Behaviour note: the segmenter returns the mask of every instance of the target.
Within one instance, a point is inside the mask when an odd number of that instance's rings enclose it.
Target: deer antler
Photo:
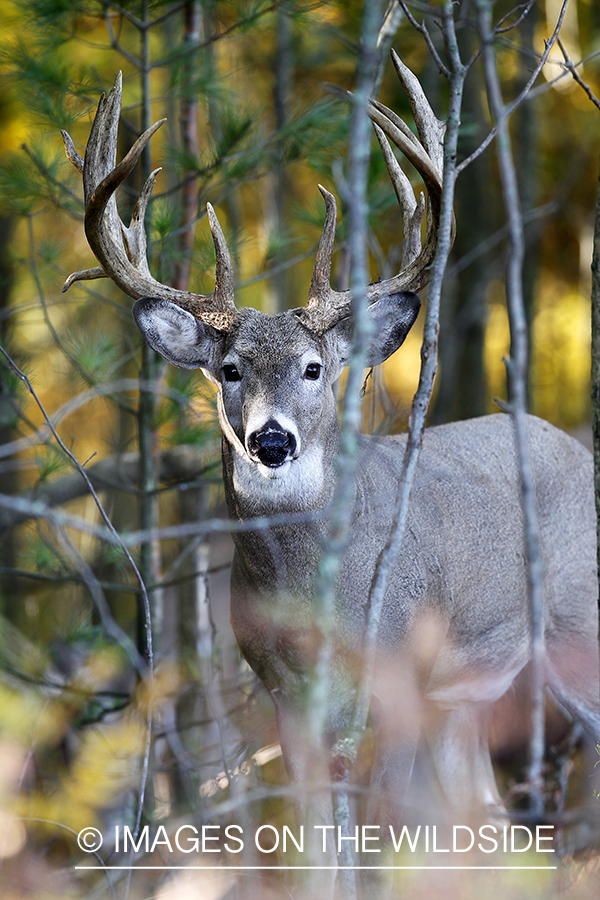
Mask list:
[[[393,277],[368,286],[367,294],[370,305],[382,297],[401,291],[419,291],[429,281],[429,269],[436,250],[442,186],[444,124],[436,118],[417,78],[401,61],[392,49],[392,60],[409,101],[419,136],[419,140],[400,117],[378,101],[372,100],[368,113],[373,122],[391,180],[403,214],[404,238],[401,271]],[[330,274],[335,236],[336,204],[334,196],[318,185],[326,203],[326,214],[306,306],[299,315],[303,324],[320,335],[343,318],[351,314],[351,300],[349,291],[337,292],[330,287]],[[401,150],[422,176],[428,194],[426,235],[422,248],[420,229],[425,206],[423,193],[416,201],[409,179],[400,167],[389,145],[388,138]]]
[[[75,281],[109,277],[127,294],[135,299],[146,296],[169,300],[218,330],[229,331],[237,312],[234,301],[232,263],[223,232],[211,205],[207,204],[208,216],[216,253],[216,284],[214,294],[209,296],[178,290],[155,280],[149,270],[146,255],[145,212],[159,169],[154,170],[148,178],[135,207],[129,228],[121,221],[117,208],[115,192],[132,170],[151,137],[166,120],[158,121],[139,137],[124,159],[117,165],[117,139],[122,97],[122,76],[119,72],[108,97],[101,96],[83,159],[66,131],[61,131],[67,157],[83,175],[85,214],[85,230],[88,242],[101,266],[71,274],[62,288],[65,292]]]

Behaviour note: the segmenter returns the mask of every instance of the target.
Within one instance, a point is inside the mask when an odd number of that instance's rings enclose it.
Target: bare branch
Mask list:
[[[109,487],[136,495],[139,491],[139,452],[131,452],[101,460],[86,469],[87,476],[96,491],[102,491]],[[181,483],[195,482],[212,469],[213,465],[202,451],[192,446],[181,446],[160,452],[158,477],[162,482]],[[33,492],[13,496],[24,501],[39,501],[49,509],[62,505],[87,494],[87,485],[78,473],[72,473],[63,477],[36,486]],[[11,528],[35,516],[34,507],[23,506],[20,510],[4,508],[0,508],[0,530]]]
[[[560,37],[558,37],[557,41],[564,57],[566,67],[569,71],[576,82],[584,91],[595,106],[600,110],[600,100],[596,96],[589,85],[583,80],[577,71],[576,67],[569,57]]]
[[[105,12],[105,23],[109,37],[111,47],[133,65],[138,71],[142,65],[142,61],[128,51],[123,48],[118,39],[114,31],[112,23],[112,18],[107,8]]]
[[[420,25],[411,13],[405,0],[398,0],[399,3],[412,26],[423,35],[430,53],[440,72],[445,78],[449,79],[451,74],[449,69],[441,59],[433,42],[424,21]]]
[[[65,527],[57,524],[53,527],[61,547],[80,575],[83,582],[88,589],[100,618],[103,627],[107,634],[121,646],[127,655],[139,676],[143,678],[146,673],[146,664],[130,637],[115,621],[105,597],[101,586],[92,569],[79,552],[69,537]]]
[[[537,1],[538,0],[528,0],[528,3],[521,4],[501,18],[495,27],[493,33],[497,35],[509,32],[517,28],[528,14]],[[502,27],[505,21],[506,21],[519,9],[523,10],[516,20],[508,26]]]
[[[147,662],[149,676],[152,677],[153,668],[152,636],[149,604],[145,585],[134,560],[103,507],[85,469],[66,446],[60,437],[45,410],[27,375],[18,367],[4,348],[0,345],[0,350],[14,374],[21,380],[34,400],[54,438],[64,454],[69,458],[83,479],[94,500],[100,514],[108,530],[124,553],[139,583],[145,605],[147,637],[148,658]]]
[[[526,376],[528,355],[526,322],[523,298],[522,271],[524,252],[524,239],[516,172],[512,155],[508,123],[509,109],[503,102],[496,63],[491,24],[491,3],[487,0],[476,0],[479,17],[479,28],[483,46],[484,69],[488,99],[495,120],[499,140],[497,144],[505,210],[507,215],[509,243],[507,255],[506,289],[511,335],[511,358],[507,364],[511,393],[510,408],[514,423],[517,453],[520,471],[528,562],[528,571],[531,620],[531,651],[532,729],[529,776],[532,810],[541,816],[544,810],[542,773],[544,756],[544,660],[543,569],[535,495],[527,432]]]
[[[463,87],[467,69],[460,57],[456,40],[452,0],[444,0],[442,25],[445,43],[449,59],[451,75],[450,103],[444,147],[444,163],[438,240],[430,280],[422,352],[422,363],[418,389],[414,398],[410,419],[409,434],[400,478],[392,524],[385,546],[379,556],[370,588],[368,619],[364,642],[365,674],[361,683],[355,707],[352,730],[354,740],[364,727],[368,710],[370,685],[374,665],[376,640],[384,597],[392,568],[400,550],[406,526],[410,494],[423,439],[426,415],[432,393],[437,363],[437,341],[442,283],[453,238],[454,219],[453,207],[456,172],[455,165]]]
[[[151,24],[139,18],[129,11],[111,0],[105,0],[105,4],[106,8],[115,10],[120,18],[124,18],[134,25],[139,32],[145,31]],[[168,13],[172,13],[171,9]]]
[[[551,36],[545,43],[545,49],[539,60],[528,81],[520,93],[511,103],[506,106],[506,112],[509,117],[521,103],[525,100],[548,58],[549,54],[557,39],[567,10],[569,0],[563,0],[563,2],[555,28]],[[481,155],[497,135],[497,124],[491,130],[487,136],[480,145],[470,156],[463,160],[457,168],[457,176],[480,155]]]

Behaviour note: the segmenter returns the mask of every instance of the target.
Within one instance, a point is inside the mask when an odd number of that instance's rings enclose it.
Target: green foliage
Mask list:
[[[32,40],[19,36],[12,45],[4,49],[2,61],[8,70],[12,88],[18,95],[40,127],[69,130],[85,111],[77,101],[81,96],[89,96],[93,83],[85,71],[75,72],[73,64],[64,53],[57,53],[55,47],[47,45],[47,35],[38,27],[35,32],[40,38]]]
[[[3,213],[21,217],[35,214],[47,206],[58,208],[77,218],[81,215],[81,203],[78,197],[73,194],[65,183],[66,168],[64,154],[58,150],[57,144],[52,145],[39,138],[33,138],[17,153],[13,153],[0,163],[0,208]]]
[[[64,254],[66,246],[66,242],[61,240],[57,240],[53,238],[39,240],[36,246],[36,250],[39,257],[42,262],[47,265],[53,264],[57,264]]]
[[[180,221],[180,213],[174,201],[166,198],[161,198],[152,204],[150,223],[151,253],[158,280],[165,283],[171,283],[173,278],[175,265],[181,256],[176,235]]]
[[[212,446],[216,449],[219,430],[216,409],[216,395],[198,376],[196,372],[171,368],[166,375],[165,396],[157,410],[155,424],[156,430],[164,432],[164,440],[167,447],[187,444],[208,447]]]
[[[348,136],[349,118],[349,106],[344,102],[327,98],[308,105],[300,106],[292,111],[279,135],[283,148],[283,163],[289,163],[300,160],[322,173],[324,167],[330,167],[333,160],[340,157],[340,148],[344,147]]]
[[[47,30],[52,36],[56,35],[55,39],[69,37],[75,30],[79,21],[86,16],[100,16],[107,3],[100,0],[22,0],[20,7],[23,16],[30,26],[41,30]]]
[[[21,419],[22,415],[25,398],[25,388],[20,378],[9,368],[4,364],[4,360],[0,359],[0,374],[0,427],[10,429],[15,428]]]
[[[222,162],[227,162],[228,158],[234,154],[243,155],[253,144],[256,138],[252,128],[253,124],[256,120],[256,111],[252,110],[247,103],[245,109],[240,109],[228,104],[219,108],[219,133],[214,144],[213,157],[205,166],[207,170],[213,169]],[[228,170],[226,175],[230,175],[232,171]]]
[[[39,482],[44,481],[57,473],[63,472],[70,467],[71,463],[66,458],[60,449],[52,445],[46,445],[34,456],[37,464]]]
[[[270,263],[275,262],[283,256],[290,254],[296,250],[299,244],[299,239],[296,233],[290,229],[275,228],[268,231],[264,254],[264,266],[268,267]]]
[[[61,554],[42,531],[39,530],[29,536],[24,545],[22,553],[22,563],[25,568],[30,566],[36,573],[51,575],[63,574],[67,570],[65,562]]]
[[[98,546],[97,557],[98,566],[100,570],[104,570],[109,569],[122,576],[126,576],[130,570],[129,563],[122,548],[113,544],[103,542]],[[122,534],[126,535],[128,529],[122,528]]]
[[[85,385],[91,387],[101,384],[114,374],[114,371],[121,356],[121,349],[116,338],[109,334],[81,328],[69,332],[65,339],[65,345],[70,353],[77,363],[77,376],[82,379]]]

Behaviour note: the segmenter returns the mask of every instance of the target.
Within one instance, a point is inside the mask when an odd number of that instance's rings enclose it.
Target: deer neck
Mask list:
[[[263,517],[282,517],[284,521],[277,521],[265,529],[234,533],[239,579],[263,596],[280,597],[284,594],[309,600],[314,588],[314,579],[328,530],[327,508],[333,497],[336,481],[336,460],[339,444],[339,426],[333,408],[333,416],[322,417],[312,434],[306,436],[297,459],[291,461],[286,469],[267,471],[248,458],[239,440],[230,440],[223,428],[222,453],[226,499],[230,518],[239,521]]]
[[[322,446],[307,454],[304,470],[288,472],[289,479],[267,479],[248,458],[243,457],[223,438],[223,464],[226,497],[230,519],[241,521],[266,516],[283,516],[284,520],[264,529],[234,533],[236,582],[241,587],[246,603],[250,597],[280,604],[286,597],[310,604],[314,587],[314,580],[328,527],[327,518],[310,516],[302,521],[302,513],[313,513],[325,509],[330,501],[335,487],[334,456],[330,460],[326,448]],[[239,610],[232,595],[232,617]],[[284,521],[287,513],[291,521]]]

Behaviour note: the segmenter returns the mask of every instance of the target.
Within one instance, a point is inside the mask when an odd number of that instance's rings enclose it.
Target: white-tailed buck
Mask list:
[[[134,317],[149,345],[178,367],[200,368],[217,387],[225,488],[230,517],[236,520],[289,512],[290,523],[236,533],[231,592],[231,620],[241,651],[273,697],[287,769],[293,779],[328,780],[327,763],[319,770],[302,752],[306,724],[305,694],[314,654],[312,609],[315,575],[328,527],[324,511],[334,495],[339,434],[333,387],[349,358],[352,327],[350,295],[329,287],[336,220],[335,198],[323,188],[325,220],[306,307],[271,316],[235,305],[233,270],[226,242],[212,207],[207,209],[216,251],[216,288],[210,297],[176,290],[154,280],[147,265],[144,214],[157,172],[149,176],[128,228],[120,220],[114,195],[160,122],[141,136],[122,162],[116,165],[121,78],[100,102],[83,160],[65,134],[66,154],[83,174],[86,234],[100,267],[71,275],[65,287],[79,279],[107,276],[135,300]],[[483,807],[500,804],[487,741],[487,710],[509,689],[530,658],[528,583],[520,486],[511,418],[499,415],[428,429],[420,457],[404,541],[388,586],[380,627],[372,714],[377,735],[369,824],[398,821],[424,716],[435,770],[451,805]],[[544,565],[546,680],[550,693],[596,740],[600,739],[595,515],[591,456],[579,443],[541,420],[529,418],[529,435]],[[399,348],[420,311],[416,291],[425,286],[436,245],[441,189],[443,124],[437,121],[416,78],[394,54],[394,63],[414,113],[418,139],[396,114],[374,101],[370,112],[404,216],[405,247],[401,273],[368,287],[369,311],[376,328],[366,365],[379,364]],[[336,639],[327,724],[330,742],[348,725],[352,710],[368,596],[375,565],[389,532],[406,437],[363,437],[348,550],[343,554],[337,586]],[[421,248],[420,229],[425,203],[417,201],[385,138],[396,144],[421,174],[428,193],[426,237]],[[321,821],[331,822],[331,797],[322,797]]]

